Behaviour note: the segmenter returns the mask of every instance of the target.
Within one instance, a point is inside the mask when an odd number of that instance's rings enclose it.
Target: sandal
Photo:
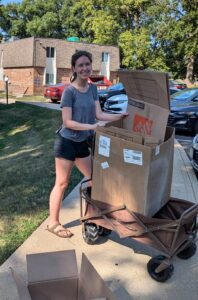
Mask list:
[[[59,226],[63,226],[59,223],[55,224],[54,226],[50,227],[47,225],[46,231],[47,230],[52,233],[59,237],[64,238],[69,238],[73,236],[73,234],[69,229],[62,227],[59,229],[56,228]]]

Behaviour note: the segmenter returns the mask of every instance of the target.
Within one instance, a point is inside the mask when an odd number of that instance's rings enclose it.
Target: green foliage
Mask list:
[[[119,45],[121,52],[121,66],[128,68],[136,68],[140,69],[147,68],[170,71],[176,77],[185,78],[191,69],[190,79],[193,77],[193,65],[195,73],[197,71],[198,57],[198,17],[197,0],[53,0],[46,1],[42,0],[23,0],[21,4],[8,4],[2,8],[2,15],[0,18],[0,27],[10,35],[16,35],[21,38],[31,36],[62,38],[66,38],[70,36],[78,36],[81,40],[86,42],[110,45]]]

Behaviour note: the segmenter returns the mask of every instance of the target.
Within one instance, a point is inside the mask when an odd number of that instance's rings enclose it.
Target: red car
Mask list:
[[[58,84],[46,87],[44,93],[44,97],[50,99],[51,99],[52,102],[57,103],[59,101],[60,101],[62,94],[66,86],[70,85],[68,84],[58,83]]]
[[[97,85],[98,90],[105,89],[112,85],[112,82],[109,80],[108,80],[106,76],[100,75],[92,75],[88,80],[89,83],[92,83]]]
[[[44,93],[44,97],[50,99],[51,99],[52,102],[56,103],[61,100],[61,97],[64,90],[69,84],[58,83],[58,84],[46,87]],[[108,80],[105,76],[99,75],[94,75],[90,77],[88,81],[90,83],[96,84],[98,89],[105,89],[112,85],[111,81]]]
[[[170,87],[172,87],[176,88],[180,90],[185,89],[187,88],[187,84],[184,83],[179,81],[170,80],[169,83]]]

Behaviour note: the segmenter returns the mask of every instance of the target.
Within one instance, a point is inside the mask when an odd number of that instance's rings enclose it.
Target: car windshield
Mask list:
[[[195,89],[190,89],[188,90],[184,90],[176,93],[171,96],[171,100],[177,100],[184,101],[192,97],[197,94],[197,90]]]

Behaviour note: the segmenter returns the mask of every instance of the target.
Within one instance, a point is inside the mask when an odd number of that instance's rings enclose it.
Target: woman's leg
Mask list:
[[[91,166],[91,155],[87,156],[89,157],[81,158],[76,158],[75,163],[76,166],[84,176],[88,179],[92,178],[91,177],[91,171],[92,173]],[[90,182],[89,180],[88,185],[91,186],[91,181]]]
[[[73,161],[66,160],[62,158],[55,158],[55,162],[56,176],[55,184],[52,190],[50,196],[49,205],[50,217],[49,215],[50,221],[49,219],[48,229],[50,229],[54,228],[53,231],[58,233],[59,236],[67,237],[68,235],[66,230],[60,230],[63,229],[62,225],[56,226],[59,222],[59,217],[60,209],[62,201],[64,194],[64,192],[68,185],[72,167],[73,165]]]

